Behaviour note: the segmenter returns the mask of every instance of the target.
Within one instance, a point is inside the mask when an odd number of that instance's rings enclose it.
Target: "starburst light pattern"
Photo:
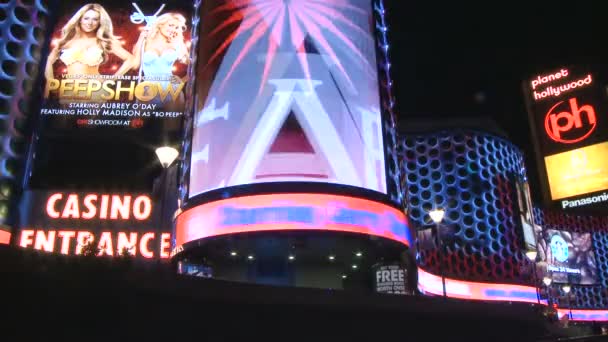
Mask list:
[[[222,83],[221,89],[255,44],[267,39],[267,55],[260,85],[260,92],[266,82],[278,48],[286,44],[288,49],[296,52],[305,77],[311,79],[304,42],[308,37],[319,51],[327,55],[339,70],[352,88],[352,82],[336,52],[335,48],[346,48],[360,60],[363,66],[371,69],[370,63],[354,43],[352,37],[363,37],[370,40],[372,36],[350,18],[367,15],[368,11],[352,4],[352,0],[229,0],[211,10],[210,15],[219,16],[228,16],[208,34],[210,38],[226,30],[233,30],[208,60],[207,66],[222,55],[235,40],[242,36],[249,36]],[[337,41],[341,46],[334,46]]]

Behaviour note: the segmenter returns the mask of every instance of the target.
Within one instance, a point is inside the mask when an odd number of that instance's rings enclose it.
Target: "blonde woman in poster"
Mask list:
[[[92,3],[83,6],[70,18],[61,31],[61,37],[57,43],[52,49],[49,55],[45,69],[45,76],[48,81],[55,79],[53,68],[54,64],[59,60],[66,65],[66,76],[72,75],[78,78],[96,79],[95,75],[100,75],[99,69],[100,65],[107,61],[110,54],[114,54],[124,61],[122,66],[116,71],[115,75],[122,75],[132,68],[134,59],[133,55],[122,47],[120,42],[113,32],[113,25],[109,14],[100,4]],[[91,101],[99,97],[100,92],[93,92]],[[69,97],[75,95],[67,92],[60,97]]]
[[[189,50],[185,40],[184,33],[187,29],[185,17],[178,13],[170,12],[159,16],[156,20],[150,27],[143,30],[141,35],[133,50],[133,54],[135,57],[135,68],[140,68],[143,75],[146,80],[158,79],[156,81],[164,89],[170,86],[175,90],[183,80],[173,73],[174,64],[178,61],[185,64],[190,63]],[[179,98],[173,100],[170,96],[166,98],[164,102],[171,103],[175,106],[169,106],[179,108],[183,102],[183,93],[180,93]]]

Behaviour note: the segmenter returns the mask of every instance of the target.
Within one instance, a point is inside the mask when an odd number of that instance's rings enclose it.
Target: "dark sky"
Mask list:
[[[512,141],[526,152],[529,172],[533,182],[537,182],[530,133],[521,85],[523,80],[534,74],[558,69],[564,66],[586,64],[596,65],[608,60],[608,42],[602,38],[608,30],[606,7],[590,1],[561,3],[544,1],[488,1],[484,3],[461,1],[385,1],[387,8],[395,90],[400,121],[405,123],[409,118],[428,117],[486,116],[493,118],[509,135]]]

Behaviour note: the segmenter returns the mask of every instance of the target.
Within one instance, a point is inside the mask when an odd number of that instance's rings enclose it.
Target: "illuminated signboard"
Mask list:
[[[538,303],[537,290],[535,287],[509,284],[485,283],[474,282],[445,278],[446,288],[446,293],[447,297],[471,300],[519,302]],[[418,287],[421,292],[428,295],[443,295],[442,277],[427,272],[424,270],[418,269]],[[572,313],[572,320],[591,321],[608,321],[608,310],[587,310],[569,309],[558,309],[558,313],[559,317]],[[541,299],[540,302],[543,306],[548,304],[545,299]]]
[[[3,230],[0,230],[0,244],[8,244],[10,243],[11,233]]]
[[[608,321],[608,310],[585,310],[571,309],[565,308],[563,309],[558,309],[558,317],[561,318],[564,316],[569,315],[571,316],[571,320],[580,321]]]
[[[591,233],[576,233],[564,231],[552,230],[548,230],[545,232],[547,271],[550,272],[555,283],[564,283],[588,285],[597,283],[598,271],[595,261],[595,257],[592,245],[593,243]]]
[[[536,227],[539,227],[534,224],[533,209],[528,181],[525,174],[525,170],[522,170],[522,174],[516,177],[515,183],[517,192],[517,200],[519,211],[520,220],[522,227],[523,240],[526,251],[537,251]]]
[[[597,144],[549,156],[545,157],[545,162],[550,189],[552,199],[561,199],[592,192],[600,191],[608,188],[608,166],[605,158],[608,157],[608,142]]]
[[[411,246],[412,236],[404,213],[392,207],[376,202],[344,196],[316,194],[272,194],[234,198],[201,205],[185,211],[178,216],[176,222],[176,253],[184,249],[184,244],[203,239],[224,235],[251,232],[300,230],[304,231],[331,231],[356,233],[386,238]]]
[[[379,265],[374,268],[374,285],[376,293],[395,294],[404,294],[409,293],[409,289],[407,285],[408,270],[399,265]]]
[[[169,258],[171,238],[170,227],[163,229],[158,228],[158,214],[154,209],[155,204],[147,194],[76,193],[60,192],[42,192],[26,191],[23,197],[21,208],[21,229],[16,238],[15,244],[22,247],[69,255],[81,254],[84,245],[92,243],[100,249],[99,255],[116,256],[127,250],[130,254],[143,259]]]
[[[453,298],[472,300],[495,301],[510,301],[534,303],[538,302],[537,292],[535,287],[518,285],[506,284],[482,283],[445,278],[446,296]],[[421,292],[425,294],[438,295],[443,295],[443,288],[442,277],[427,272],[419,268],[418,273],[418,287]],[[540,302],[546,304],[546,299]]]
[[[98,128],[96,127],[135,129],[154,126],[179,128],[184,111],[184,93],[187,81],[186,72],[190,59],[190,38],[192,3],[174,1],[131,1],[106,0],[95,3],[80,1],[58,1],[60,7],[52,10],[57,20],[52,30],[48,58],[44,67],[44,99],[40,111],[44,129]]]
[[[572,202],[578,204],[570,206],[567,202],[576,200],[585,195],[594,195],[608,188],[607,173],[602,164],[608,156],[608,149],[604,143],[608,141],[608,115],[606,103],[605,83],[600,73],[586,69],[573,67],[559,69],[533,77],[526,84],[524,88],[528,104],[529,116],[536,146],[541,175],[545,186],[545,197],[549,202],[561,200],[562,208],[571,208],[592,204],[593,201]]]
[[[201,30],[198,52],[195,111],[189,185],[189,197],[219,188],[253,183],[294,181],[344,184],[386,193],[385,161],[376,54],[375,27],[371,0],[320,1],[289,1],[257,0],[244,2],[235,0],[221,1],[203,1],[201,8]]]

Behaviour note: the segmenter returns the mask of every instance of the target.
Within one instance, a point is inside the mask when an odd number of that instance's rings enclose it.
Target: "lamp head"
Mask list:
[[[434,223],[438,223],[442,222],[443,218],[444,218],[445,212],[443,209],[434,209],[429,212],[429,216],[430,216]]]
[[[537,255],[537,251],[527,251],[526,254],[526,256],[529,260],[534,262],[536,259]]]
[[[162,146],[164,147],[160,147],[155,150],[157,156],[163,168],[168,168],[175,160],[178,156],[179,154],[178,150],[172,147],[168,146]]]
[[[543,279],[543,283],[547,286],[551,285],[552,281],[552,278],[548,276],[545,276]]]
[[[567,284],[562,286],[562,291],[563,289],[564,293],[568,294],[571,290],[571,286]]]

